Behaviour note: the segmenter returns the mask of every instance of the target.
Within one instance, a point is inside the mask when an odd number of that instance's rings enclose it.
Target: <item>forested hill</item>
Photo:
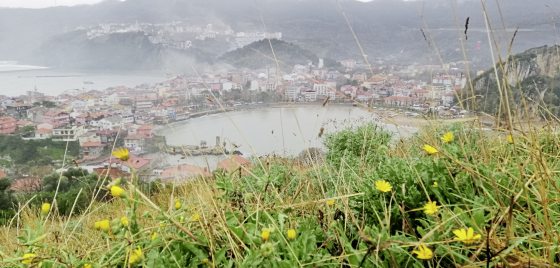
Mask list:
[[[312,63],[317,64],[319,60],[319,57],[310,51],[302,48],[294,44],[275,39],[266,39],[249,44],[244,47],[227,53],[220,57],[220,60],[234,66],[255,69],[270,67],[274,67],[278,64],[281,69],[290,69],[296,64],[300,64],[305,65],[311,62]],[[325,59],[325,64],[328,66],[333,66],[337,63],[332,60]]]

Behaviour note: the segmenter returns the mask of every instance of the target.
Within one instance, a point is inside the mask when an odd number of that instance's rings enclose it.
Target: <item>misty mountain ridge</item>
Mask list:
[[[321,57],[338,60],[362,57],[352,30],[356,33],[357,39],[370,59],[379,59],[389,62],[403,64],[417,63],[440,64],[439,53],[444,62],[463,60],[462,46],[458,40],[463,39],[468,60],[472,61],[476,68],[486,68],[489,64],[489,50],[482,9],[479,1],[459,1],[456,7],[451,1],[435,0],[426,2],[410,1],[378,0],[366,3],[350,0],[343,1],[327,0],[268,0],[264,1],[242,0],[223,1],[215,0],[128,0],[123,2],[114,0],[88,6],[60,7],[34,10],[28,9],[0,9],[0,33],[4,37],[0,42],[0,59],[13,59],[36,64],[67,63],[71,62],[62,52],[46,57],[44,47],[56,51],[61,51],[64,44],[58,49],[51,40],[58,40],[62,43],[65,37],[75,41],[69,33],[80,27],[89,27],[105,23],[164,23],[174,21],[186,21],[200,24],[226,25],[236,32],[265,31],[282,33],[282,40],[292,43]],[[527,1],[521,0],[501,1],[500,11],[494,2],[486,4],[490,22],[496,31],[494,35],[500,44],[507,44],[512,39],[514,28],[521,27],[515,39],[513,51],[518,52],[532,47],[556,43],[555,27],[559,25],[558,18],[549,7],[555,5],[553,0],[533,0],[530,9],[526,9]],[[233,49],[221,40],[215,46],[211,41],[193,45],[194,52],[179,51],[194,60],[216,58]],[[104,47],[109,55],[120,54],[123,47],[115,44]],[[158,49],[143,45],[141,49],[131,48],[133,56],[143,50],[158,54]],[[73,67],[92,68],[90,64],[79,65],[90,61],[78,57]],[[470,18],[469,32],[466,36],[462,34],[466,17]],[[158,63],[147,54],[148,66],[157,67]],[[504,32],[500,13],[504,15],[503,20],[509,30]],[[133,67],[145,65],[128,64]],[[98,47],[95,53],[102,53]],[[110,60],[116,57],[104,56]],[[349,19],[347,24],[344,15]]]

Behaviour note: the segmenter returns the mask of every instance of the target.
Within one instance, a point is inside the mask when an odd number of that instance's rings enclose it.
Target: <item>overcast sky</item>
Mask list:
[[[55,6],[60,6],[65,5],[67,6],[72,5],[87,4],[91,4],[98,3],[104,0],[0,0],[0,7],[12,7],[35,8],[41,8]]]
[[[0,7],[8,7],[31,8],[42,8],[56,6],[67,6],[85,4],[92,4],[99,3],[105,0],[0,0]],[[371,0],[358,0],[356,1],[366,2],[373,1]]]

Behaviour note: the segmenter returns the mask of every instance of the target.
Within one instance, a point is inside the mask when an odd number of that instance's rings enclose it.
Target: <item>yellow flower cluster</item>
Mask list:
[[[470,227],[466,229],[457,229],[452,232],[456,235],[455,240],[461,242],[465,244],[471,244],[477,242],[475,241],[481,239],[481,234],[475,234],[474,232],[474,228]]]
[[[129,255],[129,263],[130,265],[134,265],[140,263],[143,259],[144,257],[142,249],[139,246],[137,249],[131,250],[130,254]]]
[[[297,235],[297,233],[295,229],[289,229],[287,232],[287,238],[290,240],[292,240],[296,239]]]
[[[109,232],[111,228],[111,224],[109,220],[107,219],[103,219],[105,220],[98,221],[94,223],[94,229],[99,230],[106,232]]]
[[[41,214],[44,216],[48,215],[50,211],[51,207],[51,204],[49,203],[43,203],[41,207]]]
[[[119,148],[112,152],[112,154],[113,156],[118,159],[123,161],[127,161],[129,158],[129,150],[125,148]]]
[[[111,195],[117,198],[122,198],[126,196],[126,193],[124,189],[119,186],[115,185],[112,185],[110,189]]]
[[[384,193],[389,192],[392,190],[392,187],[390,183],[384,180],[379,180],[375,181],[375,188],[379,191]]]
[[[425,204],[423,208],[424,213],[428,215],[433,215],[437,213],[438,212],[438,208],[437,203],[436,201],[430,201]]]
[[[433,251],[424,244],[420,244],[417,250],[412,251],[412,253],[417,255],[417,258],[425,260],[431,259],[433,256]]]
[[[22,264],[31,265],[37,257],[37,255],[33,253],[27,253],[23,255],[21,262]]]
[[[469,227],[465,229],[457,229],[452,232],[455,236],[454,240],[462,243],[468,245],[476,242],[476,241],[481,239],[481,234],[475,234],[473,227]],[[434,257],[433,251],[424,244],[420,244],[417,249],[412,251],[413,255],[414,253],[418,259],[428,260]]]
[[[271,231],[267,228],[263,228],[261,232],[261,237],[263,241],[267,241],[269,239]]]

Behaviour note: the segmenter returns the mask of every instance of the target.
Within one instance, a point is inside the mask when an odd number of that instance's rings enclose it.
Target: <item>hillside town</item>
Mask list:
[[[0,96],[0,135],[21,135],[23,140],[51,140],[55,142],[78,142],[80,149],[79,156],[74,162],[95,172],[113,177],[120,177],[134,169],[146,180],[156,179],[172,180],[210,173],[208,168],[185,164],[166,166],[145,156],[157,151],[172,154],[184,151],[180,148],[170,150],[163,139],[156,134],[157,128],[172,123],[213,113],[243,109],[256,109],[270,103],[336,103],[367,107],[389,107],[401,109],[408,116],[418,116],[431,110],[443,117],[457,117],[467,112],[453,106],[456,92],[465,86],[467,79],[463,72],[453,65],[443,66],[381,66],[373,68],[354,60],[341,61],[342,68],[326,68],[321,61],[304,65],[296,65],[291,73],[279,74],[271,70],[246,70],[203,74],[198,77],[179,75],[152,85],[140,85],[133,88],[118,86],[100,90],[70,90],[57,96],[49,96],[34,90],[17,97]],[[223,147],[218,137],[214,148],[203,141],[199,144],[189,145],[191,155],[208,153],[217,155],[232,154]],[[218,167],[232,170],[251,163],[238,152],[219,163]],[[130,149],[132,156],[127,162],[111,159],[110,152],[115,144]]]
[[[149,23],[133,23],[129,24],[123,23],[109,23],[90,26],[81,26],[74,30],[81,32],[85,32],[88,39],[100,38],[114,34],[133,33],[142,33],[147,36],[151,43],[155,45],[160,45],[166,48],[171,48],[181,50],[186,50],[192,48],[195,42],[209,40],[221,40],[230,45],[229,49],[234,49],[243,47],[257,41],[265,39],[282,39],[282,32],[260,32],[256,31],[252,32],[234,31],[229,25],[220,25],[208,24],[204,25],[179,21],[174,22],[157,24]]]

